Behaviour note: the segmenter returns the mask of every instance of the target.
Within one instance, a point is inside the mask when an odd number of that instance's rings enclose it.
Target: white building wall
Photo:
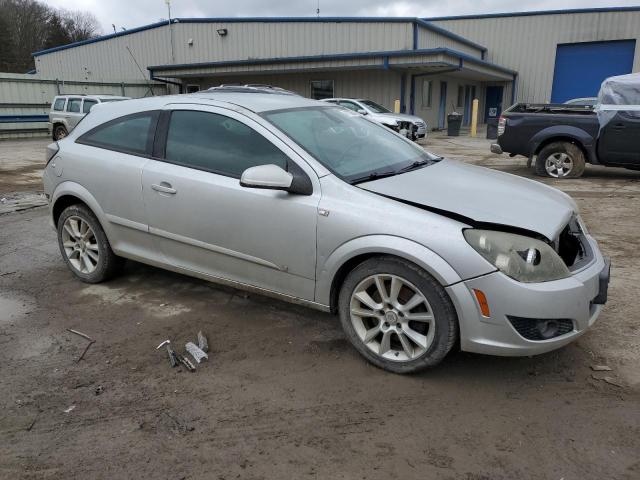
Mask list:
[[[435,20],[431,22],[488,48],[486,60],[519,72],[517,90],[517,101],[546,102],[550,101],[555,63],[556,48],[558,44],[584,42],[632,39],[636,39],[636,51],[633,71],[640,71],[640,11],[613,11],[609,12],[574,13],[439,20]]]

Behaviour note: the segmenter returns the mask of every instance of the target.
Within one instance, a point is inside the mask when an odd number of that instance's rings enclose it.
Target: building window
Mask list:
[[[465,95],[464,88],[463,86],[458,86],[457,104],[455,105],[458,107],[463,107],[464,105],[464,99]]]
[[[311,83],[311,98],[317,100],[334,97],[334,80],[312,80]]]
[[[432,104],[432,80],[423,80],[422,87],[422,107],[426,108],[430,108]]]
[[[200,86],[196,84],[188,84],[186,87],[186,92],[189,93],[195,93],[200,91]]]

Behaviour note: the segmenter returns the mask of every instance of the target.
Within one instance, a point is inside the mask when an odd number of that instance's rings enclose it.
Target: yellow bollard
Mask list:
[[[472,108],[471,129],[471,137],[476,137],[477,135],[477,127],[478,115],[479,101],[478,99],[474,99],[472,103]]]
[[[397,98],[394,102],[394,113],[398,114],[399,112],[400,114],[400,100],[398,99]]]

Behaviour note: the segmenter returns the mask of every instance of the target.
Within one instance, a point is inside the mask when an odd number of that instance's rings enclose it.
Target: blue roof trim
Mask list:
[[[412,23],[418,25],[442,35],[483,51],[488,49],[472,41],[451,32],[441,27],[432,24],[426,20],[414,17],[296,17],[229,17],[213,18],[173,18],[170,23],[282,23],[293,22],[328,23]],[[90,44],[169,25],[168,20],[147,25],[74,43],[39,51],[32,54],[34,57],[76,47]]]
[[[86,40],[47,49],[32,53],[32,56],[36,57],[42,55],[80,46],[99,42],[143,31],[157,28],[168,25],[168,21],[164,21],[130,29],[124,31],[106,35]],[[176,19],[172,19],[172,23],[176,23]]]
[[[607,7],[591,8],[573,9],[557,10],[535,11],[514,12],[506,13],[495,13],[471,15],[450,16],[432,17],[424,18],[424,20],[429,21],[457,20],[464,19],[475,19],[498,18],[524,16],[535,16],[546,15],[569,14],[592,13],[623,12],[629,12],[640,11],[640,6],[630,6],[626,7]]]
[[[429,29],[444,36],[448,37],[452,39],[460,42],[472,47],[476,48],[482,52],[486,52],[487,48],[483,46],[465,38],[441,27],[435,25],[426,20],[422,19],[418,19],[417,23],[425,28]]]
[[[433,49],[425,49],[367,52],[342,53],[336,54],[304,56],[280,57],[259,59],[233,60],[184,64],[175,64],[148,66],[147,69],[152,72],[156,70],[174,70],[196,68],[228,66],[247,65],[257,65],[274,64],[290,62],[319,61],[364,58],[379,57],[383,57],[383,62],[385,57],[398,57],[440,53],[448,54],[457,58],[491,68],[512,75],[516,73],[515,71],[486,61],[472,56],[468,54],[447,48],[437,48]]]
[[[48,115],[0,115],[0,123],[26,123],[47,122],[49,119]]]

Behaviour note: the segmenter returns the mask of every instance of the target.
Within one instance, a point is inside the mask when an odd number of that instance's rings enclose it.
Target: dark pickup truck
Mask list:
[[[490,146],[493,153],[508,153],[512,156],[522,155],[528,158],[528,166],[535,159],[535,170],[538,175],[560,178],[580,177],[584,171],[586,163],[635,169],[640,169],[640,111],[617,111],[612,113],[613,117],[602,126],[594,107],[568,104],[529,104],[519,103],[504,111],[499,122],[497,143]]]

